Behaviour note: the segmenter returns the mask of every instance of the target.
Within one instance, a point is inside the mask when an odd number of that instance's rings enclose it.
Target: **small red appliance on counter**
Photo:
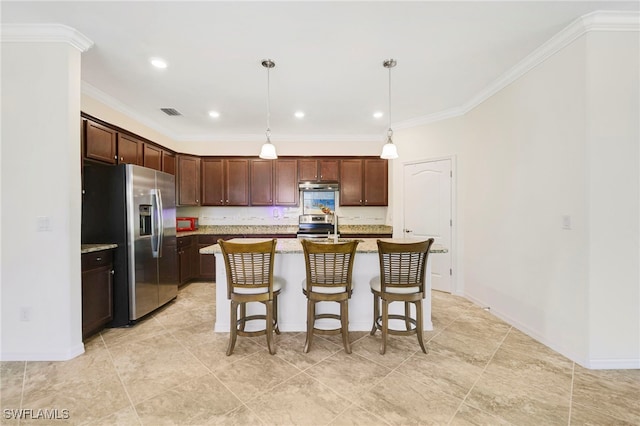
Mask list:
[[[194,231],[198,229],[198,217],[176,217],[176,232],[190,231]]]

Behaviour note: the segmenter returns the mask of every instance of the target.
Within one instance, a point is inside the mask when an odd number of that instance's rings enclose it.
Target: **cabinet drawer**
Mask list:
[[[186,248],[187,247],[191,246],[193,240],[192,236],[186,236],[182,237],[178,237],[177,240],[177,245],[178,249]]]
[[[108,265],[112,264],[113,257],[112,250],[104,250],[102,251],[94,252],[82,254],[81,258],[82,268],[83,271],[97,268]]]
[[[199,244],[204,245],[211,245],[216,244],[219,237],[214,235],[200,235],[199,237],[198,235],[198,240]]]

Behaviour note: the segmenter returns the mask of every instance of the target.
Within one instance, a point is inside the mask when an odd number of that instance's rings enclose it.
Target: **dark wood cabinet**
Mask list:
[[[176,173],[176,154],[163,150],[162,155],[162,171],[170,174],[175,175]]]
[[[200,205],[200,158],[195,156],[179,155],[177,158],[178,167],[177,184],[177,196],[178,200],[177,204],[181,206],[195,206]]]
[[[274,204],[280,206],[296,206],[299,204],[298,173],[298,161],[294,159],[279,159],[275,161],[275,169]]]
[[[199,257],[197,240],[198,236],[185,236],[177,238],[178,263],[179,283],[181,285],[199,276]]]
[[[305,181],[330,182],[335,182],[339,181],[340,159],[298,159],[298,181]]]
[[[101,330],[108,323],[113,319],[113,257],[111,250],[100,251],[82,254],[81,258],[82,282],[82,333],[83,339]]]
[[[199,253],[200,249],[217,243],[218,236],[213,235],[198,235],[198,246],[199,268],[199,279],[206,281],[215,281],[215,276],[216,272],[215,265],[215,256],[210,254],[204,255]]]
[[[341,180],[340,181],[340,206],[388,206],[388,164],[387,160],[370,158],[372,159],[345,159],[341,160],[340,167]]]
[[[202,158],[202,192],[203,196],[202,205],[215,206],[249,206],[249,159],[237,158],[231,158],[227,159],[221,158]]]
[[[144,159],[143,163],[144,167],[150,168],[155,170],[162,171],[162,149],[151,144],[145,143],[144,146]]]
[[[117,162],[120,164],[126,164],[143,165],[143,142],[137,139],[119,132],[117,140],[117,154],[118,158]]]
[[[255,206],[269,206],[273,205],[273,176],[274,164],[273,160],[253,159],[250,162],[250,205]]]
[[[116,148],[117,144],[117,132],[114,130],[90,120],[85,120],[85,145],[84,154],[86,158],[112,164],[117,164]]]

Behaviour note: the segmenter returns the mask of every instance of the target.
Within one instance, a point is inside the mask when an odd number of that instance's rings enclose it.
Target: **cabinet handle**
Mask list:
[[[196,199],[196,203],[200,202],[198,201],[200,200]]]
[[[118,160],[118,156],[117,155],[113,157],[115,158],[113,159]]]
[[[123,161],[123,157],[120,157],[120,161]]]
[[[111,275],[114,275],[116,273],[114,272],[116,271],[112,270],[110,271]]]
[[[96,260],[96,261],[100,261],[103,259],[101,257],[97,257]]]

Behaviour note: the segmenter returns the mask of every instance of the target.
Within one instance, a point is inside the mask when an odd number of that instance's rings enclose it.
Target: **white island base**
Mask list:
[[[302,282],[306,277],[304,256],[298,239],[280,239],[277,244],[274,265],[274,275],[284,281],[282,290],[278,298],[278,317],[279,329],[283,332],[306,332],[307,301],[302,291]],[[370,279],[379,275],[379,260],[376,239],[361,239],[354,261],[353,276],[353,292],[349,304],[349,331],[371,331],[373,322],[373,297],[369,285]],[[216,254],[216,311],[215,332],[230,332],[230,303],[227,298],[227,280],[225,266],[218,244],[200,249],[201,254]],[[423,301],[423,326],[425,331],[433,329],[431,318],[431,268],[429,260],[427,267],[426,297]],[[339,304],[332,302],[322,302],[317,304],[317,312],[339,313]],[[252,303],[247,306],[247,314],[266,312],[262,303]],[[315,323],[318,328],[337,328],[337,322],[325,319]],[[257,324],[247,323],[246,331],[256,330],[264,328],[264,321],[253,321]],[[390,305],[389,314],[403,312],[403,303],[397,302]],[[232,239],[235,243],[264,241],[264,239]],[[398,320],[397,324],[391,323],[392,328],[403,328],[405,323]],[[434,248],[431,253],[443,252],[445,249]],[[386,241],[409,242],[406,240],[386,239]]]

